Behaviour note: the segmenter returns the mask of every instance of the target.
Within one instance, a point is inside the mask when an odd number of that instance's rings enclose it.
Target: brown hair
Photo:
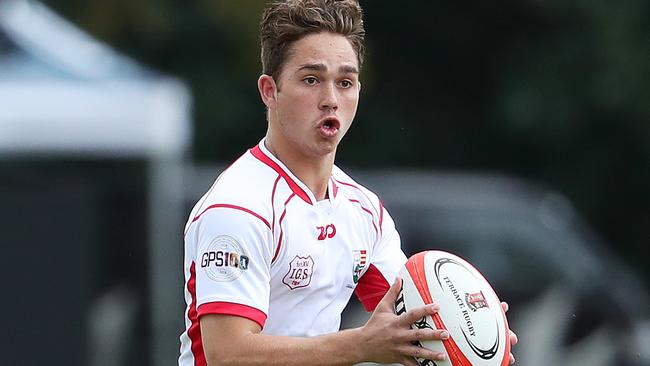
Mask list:
[[[344,36],[349,40],[357,56],[359,69],[363,65],[364,47],[363,42],[365,34],[362,15],[362,10],[357,0],[284,0],[273,2],[265,9],[260,26],[262,70],[264,74],[272,76],[279,74],[294,42],[309,34],[328,32]]]

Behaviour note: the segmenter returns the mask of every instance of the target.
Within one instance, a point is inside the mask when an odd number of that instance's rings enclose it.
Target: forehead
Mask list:
[[[349,40],[341,35],[325,32],[312,34],[304,36],[293,44],[285,62],[285,68],[294,71],[307,64],[322,64],[329,70],[335,70],[343,68],[349,69],[351,67],[358,70],[358,61],[357,56]]]

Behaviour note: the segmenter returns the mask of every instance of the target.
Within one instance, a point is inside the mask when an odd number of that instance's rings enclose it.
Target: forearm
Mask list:
[[[297,365],[349,365],[365,361],[361,346],[362,338],[360,329],[351,329],[315,337],[292,337],[269,335],[252,332],[235,339],[231,339],[225,344],[218,345],[214,344],[207,348],[213,351],[205,355],[210,366],[219,365],[282,365],[286,366]]]
[[[417,366],[414,357],[435,360],[445,360],[444,353],[432,351],[414,344],[425,340],[440,340],[447,339],[448,335],[446,331],[429,329],[411,329],[411,325],[416,321],[426,316],[431,316],[438,311],[438,306],[433,304],[413,309],[399,316],[394,313],[394,305],[401,287],[401,281],[398,278],[378,305],[368,321],[361,327],[315,337],[292,337],[262,334],[261,324],[244,317],[216,314],[204,315],[200,320],[203,350],[209,366],[226,365],[280,365],[284,366],[299,365],[350,365],[367,361],[385,364],[394,363]]]

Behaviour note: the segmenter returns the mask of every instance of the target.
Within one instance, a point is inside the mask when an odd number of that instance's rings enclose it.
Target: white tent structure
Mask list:
[[[182,169],[191,141],[191,97],[187,87],[179,80],[153,72],[120,55],[93,39],[37,1],[29,0],[0,0],[0,160],[27,157],[43,158],[144,159],[149,162],[149,228],[150,278],[153,337],[152,343],[153,361],[156,365],[171,364],[178,352],[176,319],[182,314],[177,307],[179,292],[169,291],[170,284],[175,284],[181,270],[177,263],[182,257],[182,246],[178,241],[178,223],[183,221]]]
[[[157,157],[182,155],[190,142],[189,95],[184,85],[176,80],[152,73],[97,42],[38,3],[27,0],[0,0],[0,29],[20,48],[16,50],[0,50],[4,54],[0,59],[0,152],[13,154],[56,153],[108,156],[133,155]]]

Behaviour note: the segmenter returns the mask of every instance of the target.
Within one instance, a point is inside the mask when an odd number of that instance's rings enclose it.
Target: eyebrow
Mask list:
[[[327,71],[327,66],[322,63],[307,63],[309,64],[304,64],[299,67],[297,71],[307,70],[320,71]],[[359,74],[359,70],[354,66],[348,65],[344,65],[339,67],[339,72],[344,73],[350,73]]]

